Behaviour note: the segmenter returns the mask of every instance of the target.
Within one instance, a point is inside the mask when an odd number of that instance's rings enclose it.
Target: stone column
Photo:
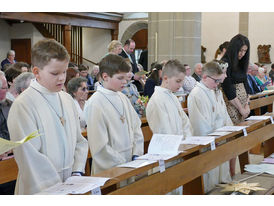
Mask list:
[[[177,59],[183,63],[189,64],[192,68],[196,63],[201,62],[201,12],[160,12],[158,13],[152,12],[149,13],[148,30],[148,46],[149,56],[148,54],[149,66],[153,61],[161,62],[162,60]]]
[[[247,37],[248,37],[248,30],[249,16],[249,12],[239,12],[239,33]]]

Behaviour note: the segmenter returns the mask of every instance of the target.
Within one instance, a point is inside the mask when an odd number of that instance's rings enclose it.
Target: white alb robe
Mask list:
[[[93,160],[92,163],[92,174],[95,174],[113,167],[117,166],[117,165],[131,161],[133,155],[143,155],[144,145],[144,140],[141,128],[141,122],[136,112],[127,97],[120,92],[115,92],[102,87],[98,87],[96,92],[86,102],[84,111],[87,124],[87,132],[89,145],[92,155]],[[125,119],[124,124],[120,118],[120,113],[122,115],[124,110]]]
[[[10,134],[11,141],[16,141],[20,140],[33,132],[38,130],[41,136],[33,139],[14,150],[15,159],[17,163],[19,170],[15,191],[15,194],[32,194],[37,193],[59,182],[63,181],[70,176],[75,171],[84,172],[88,149],[88,145],[87,141],[81,134],[81,130],[79,124],[78,114],[71,96],[64,92],[53,93],[49,91],[44,87],[40,85],[37,81],[33,81],[28,89],[18,96],[11,107],[8,118],[8,127]],[[60,100],[58,94],[59,93],[63,106],[65,126],[62,125],[59,118],[56,113],[62,114]],[[34,89],[36,89],[43,93],[44,97],[38,92]],[[54,107],[56,112],[51,108]],[[53,106],[51,107],[48,102]]]
[[[224,126],[229,126],[233,125],[226,108],[221,91],[217,91],[215,94],[215,91],[208,88],[202,83],[197,82],[196,86],[194,88],[191,92],[188,97],[188,108],[189,118],[194,131],[194,136],[205,136],[217,129]],[[209,171],[203,175],[204,179],[204,189],[206,193],[211,190],[216,186],[214,185],[223,182],[230,182],[231,178],[229,172],[229,163],[225,162],[219,166]]]
[[[187,137],[192,136],[192,128],[189,120],[187,116],[183,110],[181,105],[177,97],[169,90],[159,86],[155,86],[155,90],[148,103],[146,110],[146,116],[149,126],[153,133],[164,134],[183,135],[185,139]]]
[[[177,97],[169,90],[160,86],[156,86],[153,94],[149,100],[146,110],[146,116],[149,126],[153,133],[160,134],[164,134],[183,135],[184,139],[189,136],[192,136],[192,128],[189,120],[187,116],[183,110],[181,105]],[[177,194],[182,195],[182,187],[179,187],[174,190],[168,193],[169,194],[173,195]],[[179,162],[176,160],[166,164],[166,167],[169,167]],[[153,174],[158,171],[158,168],[152,170]]]
[[[85,119],[84,112],[80,106],[80,105],[76,99],[73,99],[75,104],[76,108],[77,109],[80,122],[80,126],[82,131],[85,131],[86,127],[86,123]]]

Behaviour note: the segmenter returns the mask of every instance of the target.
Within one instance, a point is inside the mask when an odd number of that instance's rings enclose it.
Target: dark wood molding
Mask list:
[[[110,30],[116,29],[118,24],[122,19],[122,17],[120,17],[116,14],[111,15],[111,13],[106,13],[109,14],[103,13],[92,13],[78,12],[80,13],[75,12],[70,13],[38,12],[0,12],[0,18],[14,20],[19,20],[31,22],[48,23],[66,25],[85,27],[97,28],[106,29],[112,29]]]

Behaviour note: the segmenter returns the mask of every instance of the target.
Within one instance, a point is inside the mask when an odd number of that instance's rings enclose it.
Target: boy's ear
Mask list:
[[[35,66],[35,67],[32,68],[32,71],[35,76],[36,78],[38,74],[39,76],[39,68]]]
[[[105,82],[109,76],[106,72],[103,72],[102,74],[102,78]]]

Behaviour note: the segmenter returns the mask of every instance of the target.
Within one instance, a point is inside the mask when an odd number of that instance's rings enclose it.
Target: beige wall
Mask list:
[[[208,62],[212,60],[219,45],[225,41],[229,41],[232,37],[239,33],[239,13],[237,12],[204,12],[202,13],[201,22],[202,22],[201,27],[201,44],[207,49],[205,54],[206,56],[206,61]]]
[[[110,30],[99,29],[89,28],[83,28],[83,57],[88,59],[96,63],[100,61],[103,56],[108,52],[107,49],[108,44],[111,42],[111,34]],[[84,61],[83,63],[91,67],[94,65]]]
[[[261,45],[266,44],[266,45],[270,44],[271,45],[270,52],[270,58],[273,63],[274,63],[274,28],[273,26],[274,12],[269,13],[265,12],[261,13],[262,12],[255,12],[257,13],[251,12],[253,13],[249,13],[249,36],[251,51],[250,58],[252,62],[258,62],[257,47],[257,46],[261,44]],[[271,64],[266,66],[269,68],[270,69]]]

